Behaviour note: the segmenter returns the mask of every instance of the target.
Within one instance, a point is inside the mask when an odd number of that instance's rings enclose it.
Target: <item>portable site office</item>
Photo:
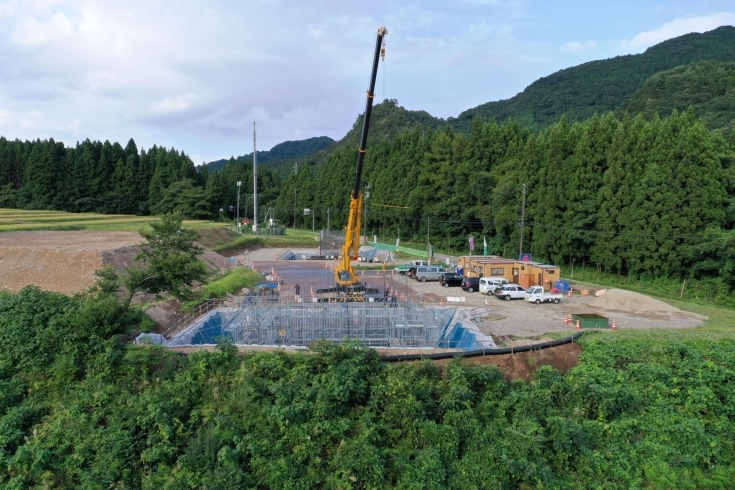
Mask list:
[[[459,258],[459,267],[463,268],[465,277],[505,277],[509,282],[519,284],[525,288],[533,286],[541,286],[546,290],[550,290],[554,287],[554,283],[560,279],[560,268],[554,265],[544,264],[537,262],[525,262],[509,259],[505,259],[495,256],[491,257],[477,256],[465,256]]]

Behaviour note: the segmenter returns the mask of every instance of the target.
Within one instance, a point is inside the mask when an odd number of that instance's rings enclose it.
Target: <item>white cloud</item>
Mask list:
[[[37,129],[43,126],[44,121],[41,113],[37,110],[31,110],[20,116],[19,120],[21,128],[26,129]]]
[[[637,51],[642,51],[649,47],[669,39],[686,34],[696,32],[700,33],[708,31],[724,25],[730,25],[735,24],[735,14],[728,12],[720,12],[720,13],[704,16],[687,17],[677,18],[665,24],[659,28],[641,33],[629,40],[625,39],[622,43],[624,47]]]
[[[151,107],[154,113],[162,114],[187,111],[190,107],[195,94],[188,94],[175,97],[166,97],[161,101],[156,103]]]
[[[561,49],[566,52],[573,53],[579,53],[593,48],[597,45],[593,40],[589,40],[584,42],[579,41],[569,42],[563,44]]]
[[[9,125],[12,115],[10,111],[2,110],[0,108],[0,126],[4,126]]]

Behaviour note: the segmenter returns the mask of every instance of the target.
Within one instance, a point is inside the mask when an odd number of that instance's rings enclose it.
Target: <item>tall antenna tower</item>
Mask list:
[[[257,209],[258,211],[257,198],[257,161],[256,138],[256,123],[254,120],[253,127],[253,175],[253,190],[254,188],[253,197],[254,214],[253,225],[253,231],[257,233],[258,220]]]

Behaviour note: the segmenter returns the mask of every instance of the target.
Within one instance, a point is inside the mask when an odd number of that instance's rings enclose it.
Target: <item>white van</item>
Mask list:
[[[479,285],[479,292],[482,294],[491,295],[496,288],[509,283],[509,281],[503,277],[494,277],[484,277],[480,278]]]

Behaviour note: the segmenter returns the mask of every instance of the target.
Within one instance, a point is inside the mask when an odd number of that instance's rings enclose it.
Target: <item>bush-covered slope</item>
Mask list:
[[[636,340],[615,334],[585,341],[579,365],[564,376],[549,367],[540,367],[531,383],[508,383],[494,366],[467,367],[455,360],[442,369],[431,363],[385,365],[372,350],[355,345],[340,347],[318,345],[310,352],[289,355],[281,352],[240,355],[231,344],[183,357],[154,346],[125,346],[111,336],[121,328],[116,304],[27,289],[15,296],[0,292],[0,483],[3,488],[238,488],[287,489],[427,488],[432,489],[503,488],[613,489],[646,488],[726,489],[735,481],[735,386],[732,382],[735,346],[732,340]]]
[[[735,62],[716,62],[704,61],[679,67],[656,74],[647,80],[643,86],[628,100],[620,106],[616,113],[621,116],[626,112],[633,115],[640,112],[648,119],[656,114],[663,115],[670,114],[674,109],[683,111],[692,106],[695,114],[703,119],[709,129],[721,129],[726,132],[735,126]]]
[[[724,26],[702,34],[692,33],[663,42],[650,48],[641,54],[615,57],[611,59],[591,62],[563,70],[538,80],[514,97],[506,100],[487,103],[463,112],[456,119],[450,117],[449,121],[456,129],[468,130],[473,119],[477,117],[485,121],[493,119],[500,121],[514,119],[529,127],[542,128],[556,122],[565,114],[570,121],[577,121],[615,109],[641,87],[648,78],[658,72],[671,69],[680,65],[706,60],[719,61],[730,61],[735,59],[735,27]]]

